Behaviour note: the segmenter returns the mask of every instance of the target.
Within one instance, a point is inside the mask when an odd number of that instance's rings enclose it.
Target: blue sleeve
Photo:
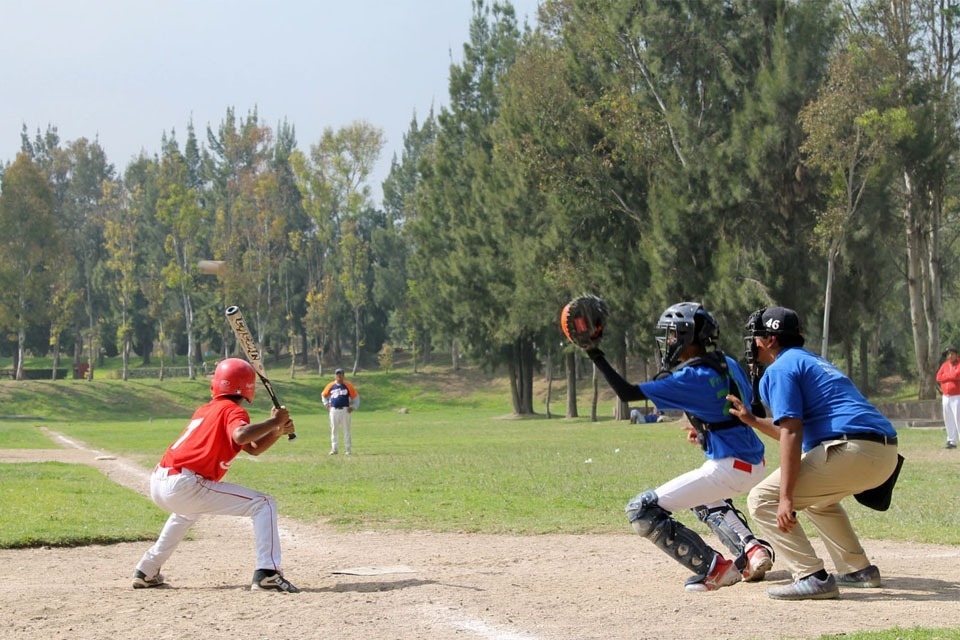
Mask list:
[[[782,367],[770,367],[765,372],[761,381],[761,395],[771,410],[774,424],[779,424],[783,418],[795,418],[802,419],[804,406],[803,397],[798,378],[799,373],[794,370],[786,369]]]

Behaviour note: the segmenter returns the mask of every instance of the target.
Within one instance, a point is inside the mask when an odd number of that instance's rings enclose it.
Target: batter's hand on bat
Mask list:
[[[289,414],[285,406],[273,407],[271,410],[271,419],[275,421],[280,431],[280,435],[286,435],[293,434],[295,431],[294,423]]]

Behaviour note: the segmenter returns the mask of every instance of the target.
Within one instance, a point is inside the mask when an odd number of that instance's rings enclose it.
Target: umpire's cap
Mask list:
[[[746,329],[751,336],[770,336],[768,335],[802,337],[802,330],[798,314],[792,309],[777,306],[758,309],[749,317]]]

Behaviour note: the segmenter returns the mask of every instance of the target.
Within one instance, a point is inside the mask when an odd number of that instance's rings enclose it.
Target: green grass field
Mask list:
[[[295,442],[281,441],[261,458],[238,457],[229,479],[274,494],[283,516],[333,525],[347,531],[380,528],[525,534],[625,532],[623,505],[635,495],[702,463],[700,449],[687,444],[676,423],[632,425],[605,417],[600,420],[511,416],[507,383],[469,370],[458,373],[439,369],[417,374],[407,371],[348,376],[361,393],[361,408],[354,416],[354,457],[329,456],[328,421],[318,397],[325,380],[310,372],[290,380],[287,370],[271,372],[276,390],[296,421],[299,437]],[[209,399],[208,380],[129,381],[98,379],[91,381],[0,381],[0,449],[56,448],[40,428],[46,427],[151,468],[182,429],[195,407]],[[153,539],[166,516],[145,497],[115,485],[84,464],[0,464],[0,489],[5,515],[0,521],[0,548],[52,545],[64,546]],[[859,532],[866,537],[960,545],[960,513],[932,487],[957,486],[960,466],[942,451],[942,429],[903,429],[900,450],[907,459],[889,512],[875,513],[849,500],[846,504]],[[865,639],[958,637],[925,630],[843,637]],[[254,420],[268,415],[269,399],[261,392],[249,412]],[[579,412],[589,416],[589,381],[584,380]],[[563,413],[566,399],[554,388],[553,411]],[[612,398],[603,397],[599,415],[612,416]],[[767,442],[770,468],[778,466],[776,447]],[[695,522],[690,514],[677,514],[690,526]],[[744,497],[738,497],[735,504],[745,510]]]

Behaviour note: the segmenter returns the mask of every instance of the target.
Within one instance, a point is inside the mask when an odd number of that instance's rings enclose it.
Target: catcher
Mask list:
[[[750,404],[753,396],[747,376],[738,363],[718,349],[719,324],[698,302],[675,303],[662,313],[656,327],[664,333],[656,339],[662,369],[653,381],[634,385],[627,382],[614,370],[599,347],[608,312],[605,302],[595,296],[580,296],[565,306],[561,315],[561,329],[571,342],[583,349],[621,400],[629,403],[648,398],[660,409],[683,409],[689,421],[687,439],[702,446],[706,459],[704,464],[632,499],[625,509],[634,530],[651,541],[694,573],[685,583],[686,591],[712,591],[741,581],[760,581],[773,564],[772,547],[753,535],[742,513],[733,507],[731,497],[746,493],[765,477],[764,446],[752,429],[729,414],[728,393]],[[704,522],[733,554],[730,560],[706,544],[702,537],[671,516],[680,509],[692,509],[700,521]]]

